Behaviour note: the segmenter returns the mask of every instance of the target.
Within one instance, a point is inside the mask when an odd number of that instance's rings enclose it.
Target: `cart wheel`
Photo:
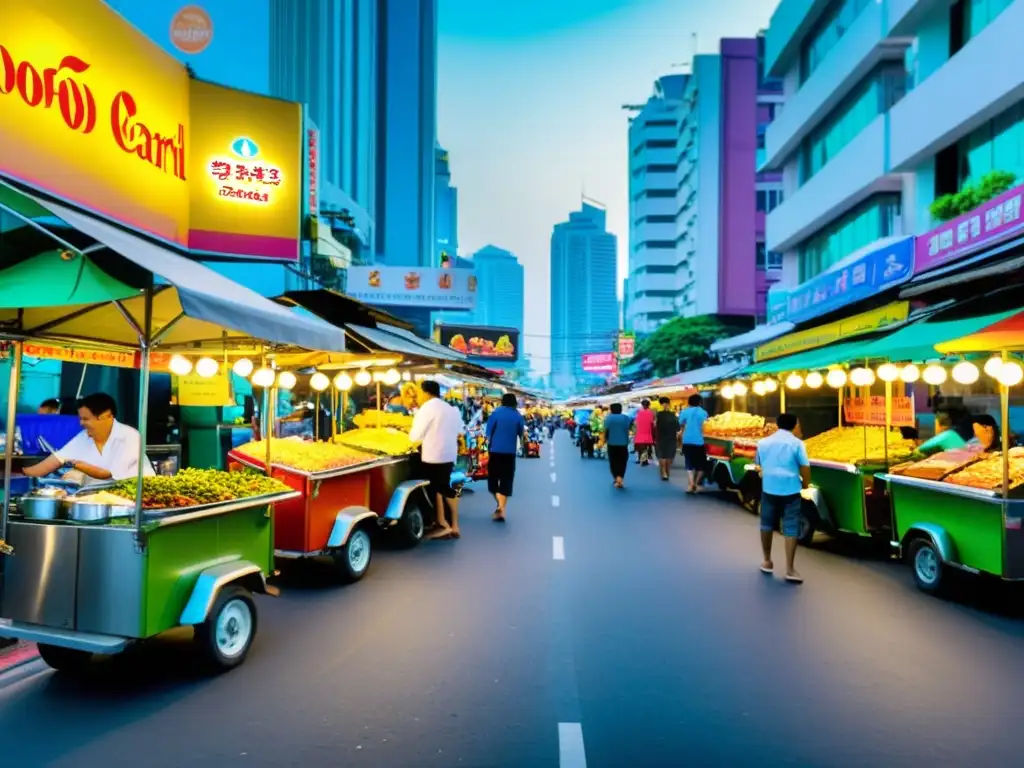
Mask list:
[[[343,580],[347,583],[353,583],[361,579],[369,569],[372,553],[372,541],[369,534],[365,528],[361,527],[353,530],[345,544],[341,548],[334,551],[333,556],[335,564]]]
[[[407,502],[402,514],[394,530],[401,544],[408,547],[416,546],[423,538],[425,529],[425,520],[421,504],[414,494]]]
[[[93,654],[89,652],[46,644],[37,644],[39,655],[46,664],[55,670],[67,673],[75,673],[81,671],[90,664]]]
[[[245,660],[257,630],[257,618],[255,604],[249,591],[240,585],[229,585],[220,590],[206,621],[195,628],[195,640],[201,647],[208,660],[216,671],[225,671],[236,667]]]
[[[939,554],[930,540],[926,538],[917,538],[912,541],[908,550],[908,560],[912,568],[915,580],[919,589],[929,594],[936,595],[940,594],[945,586],[945,567]]]
[[[813,543],[816,530],[816,519],[801,510],[800,517],[800,526],[797,539],[800,546],[808,547]]]

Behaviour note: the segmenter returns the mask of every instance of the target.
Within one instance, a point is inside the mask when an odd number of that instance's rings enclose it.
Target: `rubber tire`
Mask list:
[[[418,496],[422,493],[422,489],[416,489],[407,501],[401,517],[393,529],[394,534],[401,546],[412,548],[418,545],[424,538],[426,525],[426,516],[423,511],[423,506]]]
[[[942,563],[942,559],[931,541],[927,538],[921,537],[913,540],[910,544],[907,551],[907,560],[913,574],[917,587],[925,593],[936,596],[941,595],[947,585],[946,568]],[[938,564],[935,580],[930,583],[919,575],[916,560],[919,552],[924,549],[930,549]]]
[[[44,662],[54,670],[69,674],[73,674],[81,672],[91,663],[93,654],[89,652],[41,643],[36,646],[40,656]]]
[[[249,590],[237,584],[221,587],[205,622],[196,626],[194,640],[199,647],[211,671],[215,673],[225,672],[242,664],[247,656],[258,629],[258,618],[255,603]],[[225,656],[217,645],[216,636],[216,625],[217,619],[226,606],[234,600],[241,600],[247,605],[251,615],[252,627],[248,642],[241,652],[233,656]]]
[[[348,584],[354,583],[362,579],[369,570],[372,560],[372,538],[366,526],[358,526],[350,534],[348,539],[342,547],[334,551],[332,555],[336,569],[342,582]],[[371,549],[365,567],[359,572],[352,567],[350,555],[350,547],[357,537],[365,537],[367,546]]]

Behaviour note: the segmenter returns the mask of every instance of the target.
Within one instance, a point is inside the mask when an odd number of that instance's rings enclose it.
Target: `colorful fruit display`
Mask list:
[[[412,452],[414,447],[407,433],[393,428],[360,428],[347,431],[335,436],[334,441],[339,444],[377,455],[394,456],[401,456]]]
[[[941,481],[951,474],[960,470],[984,457],[980,452],[964,449],[959,449],[937,453],[923,460],[912,461],[892,467],[889,473],[904,476],[936,481]]]
[[[774,424],[767,423],[764,417],[742,412],[729,411],[711,417],[704,423],[703,430],[705,435],[724,439],[745,438],[757,439],[765,437],[775,432],[777,428]]]
[[[265,495],[290,490],[285,484],[276,479],[252,472],[228,472],[186,468],[172,476],[148,476],[143,478],[143,507],[147,509],[178,508],[195,506]],[[109,490],[112,494],[128,499],[135,500],[138,480],[133,478],[116,483]]]
[[[805,445],[809,458],[825,461],[859,464],[884,465],[904,460],[913,453],[917,444],[912,440],[905,439],[898,430],[891,430],[886,441],[886,429],[880,426],[855,426],[853,427],[837,427],[805,440]]]
[[[947,476],[943,481],[956,485],[987,490],[1001,490],[1003,485],[1003,458],[1001,452],[992,454],[982,454],[979,460]],[[1009,491],[1024,485],[1024,448],[1010,448],[1009,453]]]
[[[272,438],[270,447],[272,463],[284,465],[306,472],[316,472],[342,468],[375,460],[376,456],[346,445],[321,442],[310,442],[288,439]],[[266,457],[266,442],[261,440],[248,443],[236,448],[235,452],[248,456],[262,464]]]
[[[355,416],[352,422],[359,428],[369,428],[386,427],[408,432],[412,425],[413,417],[404,414],[385,411],[369,410],[363,411]]]

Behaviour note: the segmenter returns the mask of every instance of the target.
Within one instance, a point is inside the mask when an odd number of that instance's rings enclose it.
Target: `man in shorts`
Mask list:
[[[517,440],[525,439],[525,422],[517,407],[517,400],[515,394],[507,393],[502,396],[502,405],[493,411],[487,422],[486,433],[489,448],[488,477],[488,490],[494,496],[497,506],[492,518],[496,522],[505,522],[507,500],[512,494],[516,463]]]
[[[772,574],[774,567],[771,556],[774,532],[780,523],[785,542],[786,564],[786,582],[801,584],[803,580],[794,565],[800,528],[802,489],[809,488],[811,477],[808,455],[801,437],[799,422],[795,414],[783,413],[777,417],[778,432],[759,441],[754,462],[761,467],[762,482],[760,534],[764,558],[760,570],[766,574]]]
[[[421,385],[424,400],[414,416],[409,436],[412,443],[421,443],[421,462],[425,476],[429,482],[428,495],[436,504],[437,528],[429,538],[460,538],[458,519],[458,499],[451,485],[451,476],[458,453],[458,437],[464,430],[461,416],[458,410],[444,402],[440,397],[440,388],[437,382],[425,379]],[[446,500],[451,513],[451,524],[446,519]]]
[[[693,393],[688,400],[688,407],[683,410],[679,417],[679,422],[682,428],[682,451],[689,480],[688,494],[696,494],[702,481],[707,461],[703,427],[708,418],[708,414],[702,406],[701,396]]]

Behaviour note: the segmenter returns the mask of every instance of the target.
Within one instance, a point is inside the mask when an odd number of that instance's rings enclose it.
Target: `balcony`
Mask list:
[[[631,208],[634,220],[643,216],[663,215],[666,216],[675,216],[677,212],[677,207],[675,197],[644,197],[633,201]]]
[[[676,237],[676,227],[674,222],[660,223],[655,223],[645,222],[639,225],[635,225],[630,232],[630,241],[631,245],[634,249],[642,243],[654,241],[674,241]]]
[[[799,55],[800,43],[831,0],[781,0],[771,17],[765,40],[765,71],[768,76],[783,77]]]
[[[885,7],[881,4],[871,3],[861,12],[852,25],[800,89],[786,100],[784,108],[767,128],[765,136],[765,162],[758,167],[762,170],[779,169],[818,123],[838,107],[851,90],[879,63],[886,60],[902,60],[908,41],[902,39],[890,40],[883,39],[882,30]]]
[[[901,190],[901,177],[888,174],[886,145],[888,133],[888,119],[886,115],[880,115],[834,158],[807,182],[768,215],[766,221],[766,245],[768,250],[780,252],[791,250],[810,235],[872,194],[883,192],[897,192]]]
[[[1021,45],[1020,31],[1024,28],[1024,2],[1015,2],[1002,12],[995,23],[990,24],[948,61],[921,83],[890,110],[891,124],[891,162],[893,170],[908,171],[1024,98],[1024,70],[1006,64],[1015,60]]]
[[[674,273],[666,274],[636,274],[630,278],[630,291],[636,297],[650,291],[661,291],[674,290],[676,281]]]

